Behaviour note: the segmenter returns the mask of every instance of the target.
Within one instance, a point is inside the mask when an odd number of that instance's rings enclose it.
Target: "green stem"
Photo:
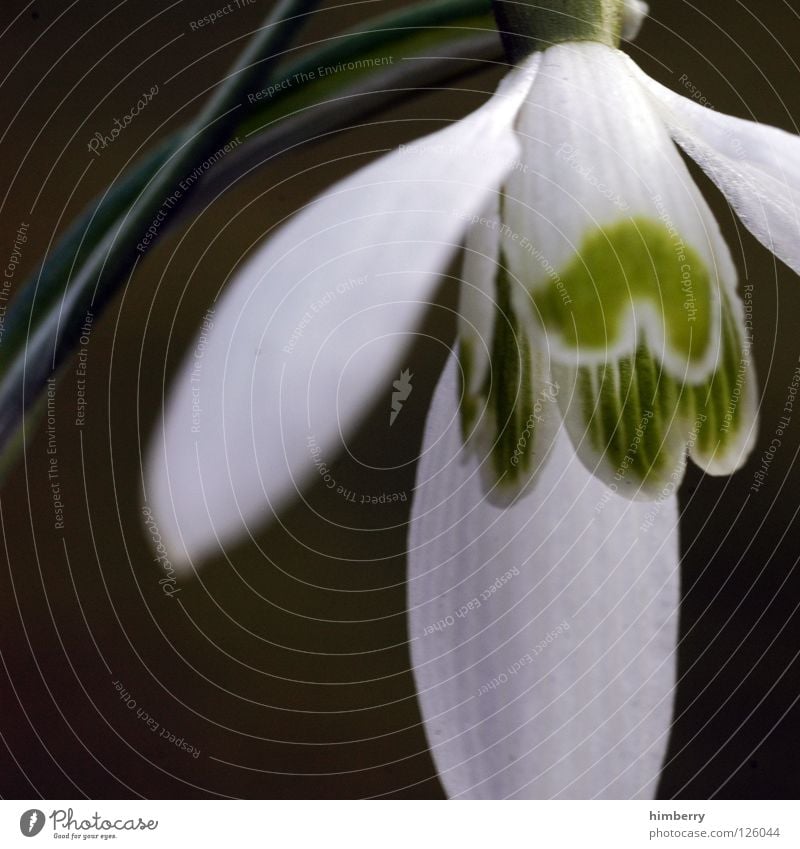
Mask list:
[[[180,199],[157,232],[159,239],[185,215],[200,208],[249,170],[298,144],[324,137],[411,95],[417,87],[447,83],[483,69],[481,60],[496,61],[503,55],[489,11],[491,0],[434,0],[369,20],[355,30],[327,39],[321,48],[313,49],[291,64],[281,65],[265,74],[262,62],[255,85],[250,77],[238,88],[252,91],[321,67],[383,55],[387,47],[392,47],[392,63],[379,73],[337,68],[337,73],[315,85],[296,85],[256,104],[246,99],[235,113],[239,123],[227,137],[218,131],[218,141],[253,135],[198,180],[197,190]],[[112,186],[73,223],[9,307],[0,354],[0,371],[8,369],[0,388],[0,456],[4,469],[13,463],[19,438],[9,444],[9,435],[44,387],[44,382],[71,353],[89,307],[96,316],[128,276],[104,275],[101,288],[86,303],[86,278],[80,273],[71,279],[73,270],[87,263],[104,237],[113,245],[111,232],[122,233],[131,218],[125,212],[148,188],[153,174],[166,167],[183,177],[173,159],[192,134],[192,129],[172,134]],[[354,64],[371,68],[369,61]],[[72,292],[79,285],[83,294]]]
[[[597,41],[613,47],[619,47],[621,37],[623,16],[623,0],[516,0],[492,0],[493,11],[496,18],[506,52],[511,62],[518,63],[527,55],[555,44],[572,41]]]
[[[36,327],[40,320],[64,292],[72,269],[81,267],[104,236],[121,217],[141,193],[152,175],[167,162],[177,145],[177,135],[171,136],[146,155],[115,184],[90,203],[88,207],[69,227],[13,300],[7,314],[0,354],[0,370],[4,369],[24,346],[30,329]]]
[[[458,20],[476,16],[489,15],[491,8],[491,0],[429,0],[427,2],[415,4],[403,10],[388,13],[370,20],[365,27],[355,29],[326,41],[323,47],[304,56],[295,63],[285,68],[283,78],[288,79],[315,71],[319,67],[334,66],[349,59],[352,55],[367,53],[396,41],[398,30],[429,29],[436,27],[452,26]]]
[[[494,31],[453,43],[448,50],[410,62],[402,62],[370,76],[364,83],[355,82],[351,87],[336,90],[323,99],[315,99],[304,105],[292,101],[295,110],[254,134],[206,175],[198,190],[182,212],[190,215],[211,203],[238,180],[300,145],[321,141],[333,133],[346,129],[412,97],[427,88],[449,85],[486,70],[486,62],[502,62],[503,56],[498,34]]]
[[[448,85],[485,69],[479,60],[496,61],[502,57],[496,32],[465,43],[457,41],[449,55],[420,60],[425,67],[414,64],[415,75],[396,67],[372,78],[372,87],[343,92],[338,98],[286,119],[272,131],[268,130],[252,137],[202,179],[196,191],[177,215],[164,223],[165,232],[179,223],[182,217],[203,208],[237,180],[259,166],[300,144],[318,140],[359,120],[364,120],[386,108],[418,93],[421,86]],[[52,276],[56,287],[65,275],[51,268],[50,264],[59,254],[62,265],[68,268],[81,262],[81,256],[89,254],[85,244],[96,230],[100,234],[113,223],[102,219],[105,206],[98,204],[99,210],[94,205],[71,227],[65,237],[69,244],[59,246],[43,266],[39,283]],[[42,298],[36,296],[37,285],[29,285],[14,301],[7,317],[16,319],[14,327],[22,336],[21,349],[31,317],[45,313],[41,306]],[[170,151],[159,148],[126,177],[135,196],[154,169],[159,167]],[[0,486],[14,466],[23,446],[23,428],[18,428],[14,436],[0,452]],[[27,429],[35,426],[44,408],[42,395],[35,406],[26,413]],[[132,199],[126,201],[126,194],[121,192],[108,201],[126,208]],[[341,101],[354,98],[345,115],[341,108]],[[47,304],[51,304],[62,292],[55,287]],[[138,189],[133,178],[139,176]],[[7,332],[4,342],[11,337]]]
[[[237,112],[246,96],[277,62],[281,51],[292,38],[319,0],[281,0],[270,14],[263,27],[244,50],[228,77],[217,89],[206,106],[185,132],[175,151],[136,198],[128,211],[95,248],[69,285],[59,309],[51,312],[29,338],[23,356],[16,358],[0,385],[0,445],[5,444],[14,434],[24,412],[35,403],[48,378],[60,365],[71,345],[79,338],[81,324],[87,312],[101,309],[158,236],[162,218],[169,218],[186,200],[192,192],[179,190],[178,185],[201,163],[215,154],[231,136],[239,120]]]
[[[110,187],[79,216],[28,280],[12,303],[6,318],[4,338],[0,350],[0,371],[4,370],[23,348],[29,335],[63,295],[73,270],[81,267],[101,240],[144,189],[150,179],[173,155],[187,134],[182,130],[163,140],[154,151],[133,165],[120,181]],[[490,43],[496,36],[489,12],[490,0],[436,0],[371,19],[359,28],[325,40],[323,47],[310,50],[300,59],[261,77],[254,88],[256,92],[319,68],[366,57],[383,47],[392,46],[396,52],[421,53],[432,27],[445,27],[478,34],[468,43],[457,42],[463,51],[454,55],[498,59]],[[333,86],[307,85],[278,90],[268,101],[242,104],[244,116],[229,138],[244,137],[269,124],[265,143],[245,144],[224,158],[210,173],[225,170],[226,176],[256,150],[272,152],[297,142],[301,126],[308,123],[307,115],[298,115],[299,111],[350,92],[346,87],[361,76],[349,70],[335,75]],[[443,56],[441,62],[431,64],[429,81],[408,71],[411,86],[457,78],[464,68],[448,70]],[[397,65],[378,75],[371,74],[363,91],[391,85],[401,66]],[[205,176],[183,212],[190,207],[199,208],[198,194],[208,201],[210,194],[205,190],[210,181]],[[360,104],[346,116],[350,121],[357,115],[373,111]],[[344,125],[344,115],[341,121],[323,122],[322,133]],[[180,216],[175,213],[167,219],[159,235],[168,231]],[[384,106],[402,94],[389,92],[383,102]],[[430,45],[432,54],[441,43],[441,36]]]

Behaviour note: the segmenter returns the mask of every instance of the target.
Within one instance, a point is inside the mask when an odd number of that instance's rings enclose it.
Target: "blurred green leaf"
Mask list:
[[[9,356],[0,385],[0,446],[4,450],[15,437],[25,412],[36,404],[47,382],[77,344],[87,312],[98,314],[134,269],[149,246],[150,235],[157,235],[166,204],[170,211],[181,206],[193,190],[177,191],[179,182],[226,144],[240,119],[240,105],[264,75],[273,73],[279,57],[319,0],[279,0],[238,58],[236,63],[186,130],[179,133],[159,168],[146,170],[144,183],[138,191],[133,177],[122,182],[122,193],[134,197],[127,209],[111,191],[104,196],[99,213],[86,219],[94,245],[72,227],[67,245],[59,245],[58,257],[67,263],[60,267],[46,265],[32,282],[33,294],[24,291],[21,303],[28,306],[28,315],[17,313],[13,303],[7,319],[13,326],[18,348],[5,347],[4,354]],[[49,288],[42,291],[42,310],[37,305],[37,287],[43,278]],[[75,257],[84,258],[78,269],[73,272]],[[20,321],[29,331],[19,336]],[[7,468],[9,460],[4,456],[0,465]]]
[[[197,142],[197,126],[207,128],[210,107],[190,129],[169,136],[125,173],[71,225],[10,306],[6,319],[5,336],[0,351],[0,475],[10,467],[21,445],[17,429],[25,411],[32,408],[49,378],[73,351],[88,308],[96,315],[119,289],[136,263],[135,245],[148,224],[147,213],[137,215],[139,229],[125,261],[109,269],[108,257],[118,254],[120,241],[132,227],[130,211],[152,187],[154,175],[160,175],[161,199],[191,168],[181,148],[209,150],[235,138],[250,137],[218,170],[224,180],[205,179],[181,211],[176,209],[156,235],[159,239],[185,212],[211,197],[244,172],[253,161],[262,161],[313,135],[340,129],[351,121],[406,96],[418,85],[440,84],[482,67],[475,59],[502,58],[500,43],[490,12],[490,0],[441,0],[423,3],[367,21],[359,28],[326,39],[322,46],[305,52],[299,59],[279,65],[265,75],[262,63],[236,83],[241,109],[227,122],[224,134],[217,124],[212,141]],[[309,7],[315,4],[283,2],[284,7]],[[349,109],[341,110],[338,101],[348,101]],[[85,270],[94,261],[93,273]],[[177,156],[184,170],[175,165]]]

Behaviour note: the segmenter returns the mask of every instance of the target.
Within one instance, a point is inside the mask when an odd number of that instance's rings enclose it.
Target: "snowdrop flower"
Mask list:
[[[392,382],[406,365],[406,349],[455,258],[462,257],[458,343],[432,399],[420,459],[409,534],[408,619],[410,649],[428,741],[447,793],[464,797],[640,797],[654,794],[671,722],[679,593],[676,492],[688,457],[711,474],[729,474],[744,462],[756,428],[756,390],[735,267],[720,230],[674,143],[701,166],[757,238],[795,270],[800,272],[800,140],[784,132],[714,112],[655,84],[619,48],[620,36],[634,37],[646,10],[640,2],[553,0],[549,4],[495,3],[515,66],[486,104],[463,120],[381,157],[331,187],[274,232],[235,275],[179,375],[151,448],[145,491],[173,560],[194,564],[285,506],[333,460],[368,408],[391,395]]]

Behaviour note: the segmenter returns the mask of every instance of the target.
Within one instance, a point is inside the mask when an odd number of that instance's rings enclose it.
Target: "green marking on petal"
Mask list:
[[[674,410],[677,398],[674,383],[670,378],[665,376],[653,357],[649,355],[646,348],[640,346],[636,353],[633,365],[639,399],[640,418],[644,418],[644,411],[652,412],[654,420],[668,423]],[[647,427],[641,449],[646,453],[647,460],[651,467],[657,463],[664,447],[662,438],[657,427]]]
[[[730,451],[742,453],[744,440],[754,423],[754,413],[749,402],[751,387],[750,353],[744,342],[744,334],[732,305],[726,300],[723,305],[722,340],[720,361],[717,369],[710,380],[693,388],[693,405],[695,434],[694,457],[700,464],[713,466],[739,465],[745,460],[744,456],[725,457]]]
[[[513,480],[523,471],[529,470],[536,421],[533,399],[533,378],[530,346],[513,308],[511,297],[511,282],[503,264],[498,271],[496,282],[497,288],[497,307],[492,345],[492,366],[493,376],[490,401],[493,407],[498,433],[493,449],[493,461],[498,477],[507,474]]]
[[[591,445],[613,471],[614,479],[618,481],[634,479],[638,484],[647,483],[653,474],[658,476],[668,462],[665,449],[671,417],[664,417],[658,406],[660,382],[659,367],[642,345],[633,356],[623,358],[600,367],[584,367],[579,370],[579,384],[583,406],[581,411]],[[590,385],[595,392],[587,398],[586,389]]]
[[[595,449],[601,451],[605,444],[600,416],[593,415],[597,392],[594,384],[592,370],[585,368],[579,370],[577,384],[577,391],[584,419],[587,423],[588,429],[587,436]]]
[[[475,356],[472,342],[462,336],[459,342],[459,357],[461,380],[461,405],[460,409],[461,419],[462,439],[466,442],[473,429],[478,416],[481,399],[470,393],[471,380],[475,366]]]
[[[490,450],[493,473],[505,484],[517,484],[532,469],[534,456],[544,447],[537,443],[539,426],[549,418],[548,404],[556,404],[557,386],[541,379],[538,364],[528,336],[513,307],[511,293],[511,281],[506,270],[500,267],[495,278],[496,302],[490,351],[491,367],[478,391],[469,391],[475,384],[475,359],[474,340],[462,337],[460,341],[460,360],[462,375],[461,429],[464,442],[472,438],[476,428],[482,431],[478,451]]]
[[[603,431],[607,448],[612,454],[617,454],[624,439],[625,426],[621,419],[623,408],[623,400],[619,392],[616,379],[616,364],[600,368],[597,372],[597,379],[599,387],[599,413],[601,417]]]
[[[572,438],[583,437],[598,458],[602,456],[606,470],[602,477],[616,485],[624,482],[651,493],[666,483],[688,449],[704,468],[715,473],[727,473],[742,464],[746,454],[745,446],[754,415],[749,399],[749,354],[743,343],[744,333],[728,299],[723,302],[722,340],[717,368],[710,378],[697,385],[680,382],[668,373],[646,346],[640,345],[633,356],[627,356],[600,366],[585,366],[578,369],[575,399],[583,429],[582,435],[571,427]]]
[[[716,307],[716,294],[708,268],[697,252],[683,242],[665,224],[643,217],[633,217],[595,231],[588,235],[569,264],[543,286],[533,287],[532,298],[547,331],[573,350],[603,354],[621,343],[632,317],[640,305],[647,304],[654,310],[670,351],[685,364],[695,366],[703,362],[714,342]],[[641,314],[637,329],[641,330]]]

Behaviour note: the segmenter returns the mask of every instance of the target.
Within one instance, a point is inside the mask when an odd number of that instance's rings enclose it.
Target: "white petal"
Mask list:
[[[624,0],[623,15],[622,37],[628,41],[633,41],[638,35],[649,12],[649,8],[648,4],[639,0]]]
[[[661,105],[664,119],[675,140],[700,166],[719,188],[745,225],[758,240],[796,272],[800,274],[800,137],[777,128],[722,114],[675,93],[651,79],[631,62],[642,82]]]
[[[700,381],[712,371],[718,352],[720,320],[720,290],[735,291],[736,272],[715,220],[651,102],[629,70],[624,54],[598,43],[562,44],[547,50],[529,95],[521,108],[517,127],[523,144],[523,165],[509,176],[503,214],[510,230],[502,234],[502,249],[519,284],[514,289],[533,319],[543,322],[554,358],[587,365],[632,352],[643,339],[676,378]],[[696,292],[693,312],[685,308],[684,282]],[[600,251],[606,255],[599,263],[594,257]]]
[[[210,553],[254,523],[260,524],[332,463],[364,411],[384,392],[388,403],[402,364],[401,354],[424,315],[470,220],[485,204],[519,156],[512,123],[539,59],[508,74],[493,98],[475,113],[443,130],[388,155],[348,177],[315,200],[256,251],[225,291],[200,349],[191,352],[178,375],[164,417],[151,446],[145,490],[170,555],[177,563]]]
[[[409,547],[409,634],[415,678],[430,747],[445,789],[451,797],[588,798],[651,797],[655,791],[670,728],[674,684],[678,594],[677,510],[674,496],[649,507],[615,497],[581,467],[563,433],[534,491],[507,509],[497,509],[487,499],[476,462],[462,450],[455,413],[458,398],[456,363],[452,358],[438,386],[427,425],[413,508]]]

